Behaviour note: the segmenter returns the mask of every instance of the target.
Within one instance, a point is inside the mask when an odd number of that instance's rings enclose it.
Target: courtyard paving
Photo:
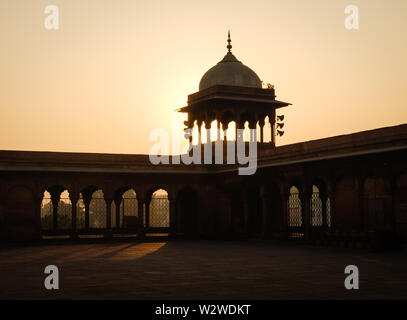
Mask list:
[[[28,246],[0,248],[0,299],[7,299],[407,299],[407,252],[381,253],[369,253],[348,249],[321,247],[291,244],[275,244],[257,241],[170,241],[138,243],[128,242],[52,243]],[[360,289],[348,291],[344,287],[344,270],[346,265],[357,265],[360,273]],[[44,268],[48,265],[55,265],[59,268],[60,290],[45,290],[44,285]]]

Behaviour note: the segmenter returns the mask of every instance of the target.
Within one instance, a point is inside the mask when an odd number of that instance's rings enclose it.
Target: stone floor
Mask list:
[[[406,252],[390,253],[363,253],[350,249],[345,249],[283,244],[275,244],[259,242],[172,241],[140,243],[135,242],[97,243],[58,243],[0,249],[0,299],[89,299],[289,299],[374,299],[407,298],[407,256]],[[344,288],[344,267],[351,264],[358,266],[360,273],[360,289],[349,291]],[[60,289],[48,291],[44,287],[44,267],[51,264],[58,266],[60,275]]]

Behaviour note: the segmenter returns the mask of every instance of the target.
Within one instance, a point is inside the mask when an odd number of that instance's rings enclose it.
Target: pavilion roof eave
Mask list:
[[[292,105],[291,103],[283,102],[284,101],[272,100],[273,101],[267,100],[269,101],[251,101],[254,102],[267,104],[271,104],[275,109],[277,109],[285,107]],[[201,107],[199,104],[195,103],[190,105],[189,105],[176,109],[175,111],[179,112],[184,113],[191,111],[193,109]],[[242,100],[235,100],[236,102],[240,102],[244,100]],[[234,100],[227,100],[229,101],[233,101]]]
[[[175,111],[180,112],[189,112],[187,110],[189,106],[185,106],[177,109],[175,109]]]

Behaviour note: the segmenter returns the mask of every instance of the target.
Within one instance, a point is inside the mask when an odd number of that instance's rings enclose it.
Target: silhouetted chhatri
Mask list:
[[[199,92],[192,94],[188,96],[188,106],[179,109],[179,112],[188,113],[188,121],[185,122],[187,129],[193,129],[195,122],[200,134],[202,124],[205,124],[207,143],[210,142],[210,130],[212,121],[217,120],[217,141],[221,139],[220,134],[220,124],[222,127],[223,131],[227,131],[230,123],[234,121],[236,130],[245,128],[245,124],[248,123],[248,129],[256,129],[258,124],[260,128],[260,142],[264,143],[264,130],[267,118],[270,124],[271,134],[270,144],[275,145],[275,134],[276,110],[291,104],[275,100],[276,97],[274,87],[270,85],[265,89],[262,88],[262,82],[255,72],[248,67],[242,64],[231,52],[232,46],[229,32],[228,37],[228,51],[224,58],[217,64],[205,73],[200,82],[199,87]],[[278,124],[282,127],[282,123]],[[250,139],[255,138],[251,136]]]
[[[188,114],[186,129],[204,125],[208,134],[212,121],[217,120],[217,127],[226,130],[233,121],[237,128],[260,128],[257,174],[250,176],[238,176],[236,165],[151,165],[148,155],[7,151],[0,151],[0,237],[5,241],[35,240],[55,236],[76,238],[94,236],[105,237],[134,236],[140,239],[160,234],[174,238],[189,237],[211,238],[254,237],[287,239],[292,238],[317,244],[368,247],[382,249],[400,247],[407,237],[407,124],[277,147],[275,145],[276,127],[283,129],[282,115],[276,115],[276,110],[291,104],[275,100],[275,88],[270,85],[265,88],[255,72],[240,62],[232,53],[231,41],[229,36],[226,56],[201,78],[199,91],[188,96],[188,105],[178,110]],[[271,138],[266,143],[264,133],[269,127]],[[282,130],[277,130],[277,134],[282,135]]]

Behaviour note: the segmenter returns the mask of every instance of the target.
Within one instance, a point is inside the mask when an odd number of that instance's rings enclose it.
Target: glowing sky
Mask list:
[[[200,77],[226,54],[227,29],[231,30],[234,55],[257,73],[261,79],[275,85],[278,99],[292,103],[292,107],[283,112],[286,117],[285,136],[277,140],[279,145],[394,125],[407,122],[407,63],[407,0],[359,0],[267,0],[263,1],[177,0],[166,1],[104,0],[1,0],[0,7],[0,149],[124,153],[147,153],[152,145],[148,138],[152,129],[163,128],[171,132],[172,121],[181,118],[174,110],[185,105],[188,94],[197,91]],[[349,31],[344,28],[345,8],[349,4],[358,5],[360,15],[360,29]],[[45,30],[45,7],[50,4],[59,6],[60,29],[56,31]]]

